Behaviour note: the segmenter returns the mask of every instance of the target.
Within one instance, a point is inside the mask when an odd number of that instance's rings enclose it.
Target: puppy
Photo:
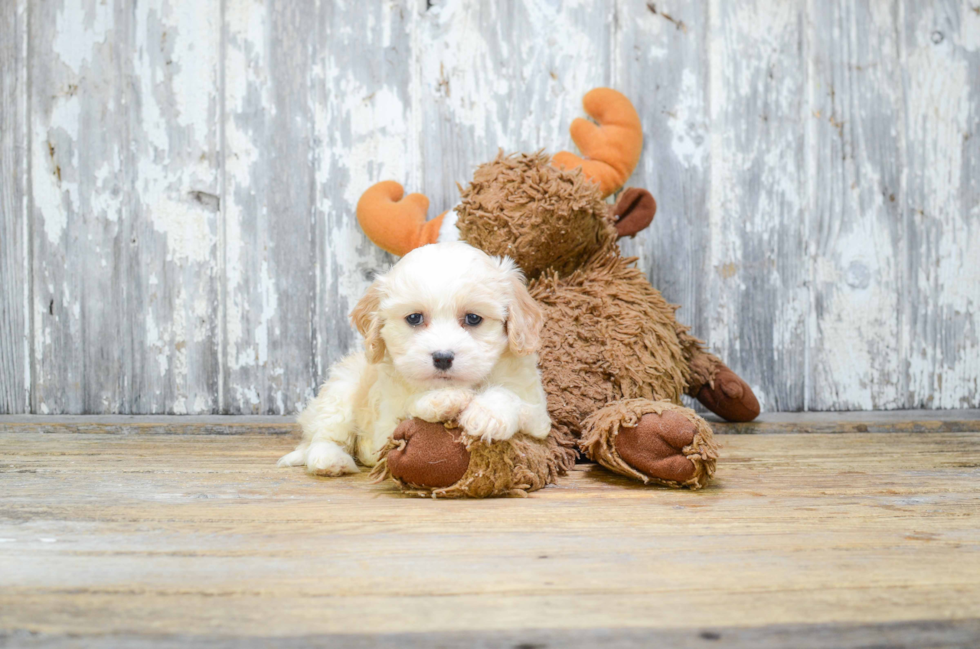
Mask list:
[[[536,357],[542,318],[540,309],[528,293],[522,275],[509,258],[494,258],[462,242],[430,244],[413,250],[373,283],[351,314],[352,322],[364,338],[364,351],[350,355],[335,365],[318,395],[298,417],[304,437],[297,449],[280,459],[279,466],[306,466],[310,473],[330,477],[358,471],[354,457],[363,465],[372,467],[400,421],[414,416],[430,422],[457,421],[467,435],[489,440],[507,440],[520,431],[539,439],[547,436],[551,427]]]

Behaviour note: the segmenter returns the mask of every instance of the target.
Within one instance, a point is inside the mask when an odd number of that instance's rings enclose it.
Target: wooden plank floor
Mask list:
[[[371,485],[364,474],[340,479],[315,479],[298,470],[276,469],[275,460],[293,445],[292,427],[279,420],[115,420],[0,418],[0,646],[66,646],[109,633],[120,645],[245,638],[322,644],[324,634],[344,634],[356,646],[415,646],[441,637],[445,646],[476,646],[476,638],[501,640],[485,646],[535,646],[559,638],[562,646],[643,645],[655,631],[678,646],[700,646],[722,635],[762,647],[773,638],[834,637],[841,647],[886,633],[930,646],[959,646],[980,637],[980,424],[975,413],[946,418],[939,432],[780,433],[776,421],[762,427],[768,434],[720,435],[723,452],[716,483],[700,492],[641,487],[588,464],[528,499],[441,501],[400,496],[387,485]],[[913,421],[941,421],[907,413],[873,420],[877,430],[938,430]],[[861,418],[837,417],[847,431]]]

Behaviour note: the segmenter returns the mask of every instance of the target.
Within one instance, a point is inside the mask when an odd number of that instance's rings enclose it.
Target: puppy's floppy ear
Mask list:
[[[537,351],[540,343],[540,333],[543,323],[543,315],[540,307],[530,295],[526,287],[523,274],[510,259],[504,258],[501,262],[501,268],[505,270],[512,285],[512,300],[508,308],[506,324],[510,350],[515,354],[521,356],[532,354]]]
[[[382,280],[378,278],[369,288],[350,314],[351,321],[358,331],[364,338],[365,350],[369,363],[379,363],[384,357],[386,349],[384,341],[381,335],[381,330],[383,323],[380,314],[380,303],[383,296]]]

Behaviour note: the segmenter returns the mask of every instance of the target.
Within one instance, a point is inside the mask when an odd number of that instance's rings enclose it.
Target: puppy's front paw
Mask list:
[[[475,394],[470,390],[454,388],[428,391],[419,397],[410,409],[410,415],[431,423],[437,423],[455,420],[467,408]]]
[[[287,454],[279,459],[276,465],[281,468],[286,467],[293,467],[306,465],[307,459],[307,447],[301,447]]]
[[[500,400],[477,398],[472,401],[459,418],[459,424],[465,434],[472,437],[481,438],[485,441],[503,441],[511,438],[519,431],[519,411],[512,408],[508,404],[496,403]]]
[[[352,457],[334,442],[315,442],[308,447],[306,465],[309,473],[320,476],[330,476],[334,477],[352,473],[360,472]]]

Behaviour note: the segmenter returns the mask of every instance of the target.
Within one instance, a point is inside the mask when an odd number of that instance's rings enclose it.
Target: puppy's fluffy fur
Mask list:
[[[527,292],[522,275],[510,259],[492,257],[462,242],[426,245],[407,254],[386,274],[376,280],[354,309],[350,318],[364,338],[365,351],[352,354],[335,365],[318,395],[299,416],[304,438],[296,450],[279,459],[279,466],[304,466],[315,475],[335,476],[358,471],[354,457],[364,466],[372,466],[400,421],[414,416],[430,422],[457,420],[467,434],[489,440],[507,440],[519,431],[540,439],[548,436],[551,426],[537,363],[541,310]],[[451,367],[445,368],[445,358],[452,353]]]

